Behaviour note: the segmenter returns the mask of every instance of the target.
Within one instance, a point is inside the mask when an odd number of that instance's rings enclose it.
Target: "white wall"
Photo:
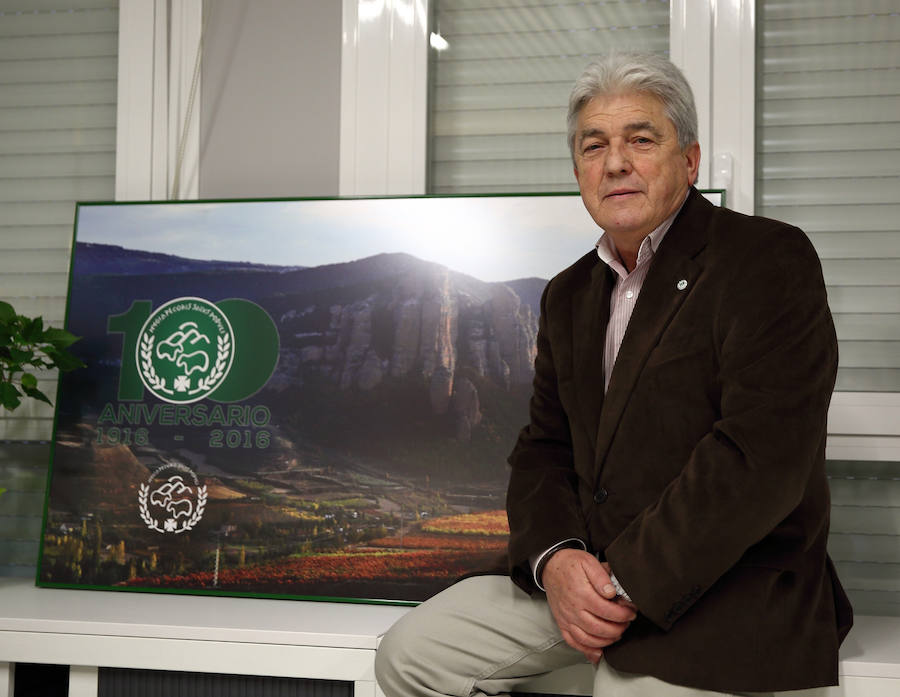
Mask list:
[[[204,41],[200,97],[199,198],[220,198],[331,196],[338,195],[342,9],[341,2],[316,0],[205,0],[203,4]]]

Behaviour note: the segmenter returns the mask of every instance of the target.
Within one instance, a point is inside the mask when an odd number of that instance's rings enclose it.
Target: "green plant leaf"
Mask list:
[[[21,404],[21,394],[18,390],[12,383],[0,382],[0,405],[11,411],[16,409]]]
[[[22,334],[23,340],[29,343],[33,343],[40,342],[43,334],[43,320],[41,316],[31,319],[20,316],[19,317],[23,319]]]
[[[63,349],[78,341],[81,337],[76,336],[65,330],[50,327],[45,330],[43,339],[49,342],[59,349]]]
[[[34,387],[28,387],[23,384],[23,390],[27,396],[31,397],[38,400],[46,403],[52,406],[52,402],[50,400],[43,392],[38,389]]]
[[[68,372],[78,368],[85,367],[85,364],[78,358],[67,351],[58,349],[48,348],[46,352],[51,361],[52,365],[56,367],[62,372]]]
[[[38,382],[32,371],[57,368],[63,373],[86,366],[81,360],[65,349],[80,338],[67,331],[50,327],[45,328],[42,317],[30,318],[17,314],[9,303],[0,301],[0,406],[11,411],[20,406],[23,395],[51,404],[49,398],[37,387]],[[19,373],[23,373],[21,377],[21,392],[13,382]]]
[[[17,363],[24,363],[32,360],[35,356],[34,352],[29,350],[24,350],[14,347],[9,347],[9,356],[11,360]]]

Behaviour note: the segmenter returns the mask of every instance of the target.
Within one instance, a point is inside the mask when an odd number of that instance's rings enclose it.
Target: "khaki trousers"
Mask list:
[[[564,643],[545,599],[528,596],[504,576],[482,576],[461,581],[410,611],[383,638],[376,655],[376,675],[380,687],[387,697],[473,697],[487,695],[507,695],[525,680],[566,666],[586,662],[584,656]],[[593,697],[700,697],[723,694],[669,684],[652,677],[617,672],[601,660],[595,672]]]

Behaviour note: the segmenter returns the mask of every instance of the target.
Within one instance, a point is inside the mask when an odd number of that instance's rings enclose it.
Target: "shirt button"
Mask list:
[[[594,502],[598,504],[602,504],[607,500],[608,496],[608,492],[605,488],[601,487],[595,493],[593,497]]]
[[[633,298],[634,294],[635,293],[631,290],[627,290],[629,291],[626,291],[625,296],[628,300],[629,299]]]

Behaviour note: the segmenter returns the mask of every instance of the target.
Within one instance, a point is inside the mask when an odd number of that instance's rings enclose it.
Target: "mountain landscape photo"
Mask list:
[[[490,283],[405,253],[382,253],[351,261],[307,267],[199,260],[80,241],[75,248],[67,328],[83,338],[73,347],[89,367],[63,376],[40,576],[45,584],[408,601],[424,600],[463,574],[495,566],[504,553],[507,531],[503,500],[508,473],[505,459],[526,419],[533,372],[539,298],[547,279],[525,278]],[[277,329],[279,353],[270,377],[259,390],[239,403],[216,403],[214,398],[176,409],[147,393],[139,404],[120,400],[118,391],[123,366],[132,360],[109,318],[122,317],[136,299],[158,307],[175,298],[195,297],[217,304],[238,297],[261,307]],[[159,469],[177,466],[203,486],[202,515],[184,534],[163,534],[147,526],[145,484]]]

